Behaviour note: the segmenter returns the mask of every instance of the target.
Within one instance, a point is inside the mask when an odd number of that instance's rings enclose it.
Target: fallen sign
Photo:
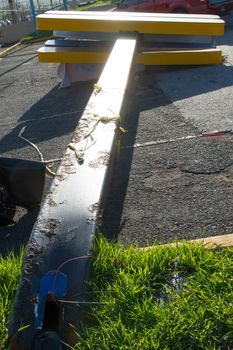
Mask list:
[[[121,109],[131,68],[137,56],[137,45],[140,35],[134,32],[142,30],[156,32],[158,27],[154,24],[159,22],[158,28],[167,32],[166,25],[162,24],[152,16],[145,20],[145,15],[142,20],[143,25],[139,24],[141,20],[132,16],[131,20],[121,21],[122,29],[133,33],[121,34],[121,38],[116,40],[107,62],[90,98],[71,140],[39,214],[37,221],[32,231],[26,250],[22,272],[9,324],[10,344],[11,349],[35,350],[44,349],[62,349],[62,344],[75,345],[77,338],[76,332],[81,323],[85,322],[86,289],[92,260],[92,245],[104,205],[107,187],[117,145],[117,138]],[[94,19],[88,15],[83,14],[80,20],[71,15],[72,23],[70,28],[78,30],[93,30],[96,22],[102,22],[97,26],[100,30],[104,24],[100,15],[95,15]],[[198,19],[197,23],[201,25],[204,33],[223,33],[223,21],[217,17],[212,23],[212,17],[208,19],[206,15],[203,20]],[[54,29],[62,28],[58,21],[65,22],[69,16],[69,12],[65,15],[56,17],[50,22],[51,13],[39,16],[38,20],[39,28],[43,30],[46,23]],[[115,20],[107,18],[109,28],[113,28],[117,33],[120,27],[115,13]],[[190,21],[180,16],[182,30],[190,27]],[[169,19],[180,31],[179,15]],[[195,30],[199,33],[200,28]],[[89,21],[93,22],[91,27]]]
[[[115,41],[120,34],[137,32],[137,52],[134,63],[142,66],[155,65],[194,65],[219,64],[222,60],[222,54],[220,49],[216,48],[215,41],[215,36],[224,35],[224,22],[217,16],[212,15],[162,14],[107,12],[50,11],[37,17],[39,29],[53,29],[57,40],[48,40],[43,47],[38,50],[38,57],[40,62],[61,63],[58,73],[63,82],[62,87],[68,86],[73,82],[85,79],[85,74],[90,75],[91,69],[98,70],[100,65],[105,63]],[[86,69],[84,68],[87,64],[91,65]]]

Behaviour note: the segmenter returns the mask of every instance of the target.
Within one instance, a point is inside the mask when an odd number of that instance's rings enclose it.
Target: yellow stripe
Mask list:
[[[38,51],[38,59],[40,62],[55,63],[105,63],[110,53],[110,51],[108,52],[104,51],[94,52],[84,51],[86,52],[80,51],[62,51],[45,50],[48,48],[40,48]]]
[[[147,34],[159,34],[192,35],[224,35],[224,23],[222,20],[214,19],[202,19],[170,18],[161,19],[157,17],[152,17],[148,18],[144,17],[131,17],[121,16],[117,17],[109,16],[102,16],[102,18],[97,16],[85,16],[77,18],[74,16],[68,16],[43,14],[37,17],[37,21],[38,29],[43,30],[81,31],[82,32],[108,32],[131,31]]]
[[[149,65],[197,65],[216,64],[220,64],[222,61],[222,54],[221,50],[213,49],[215,50],[210,50],[174,51],[147,52],[137,54],[136,63],[140,64]]]
[[[150,65],[195,65],[216,64],[220,64],[222,61],[222,55],[221,50],[215,49],[211,49],[209,50],[196,50],[174,51],[162,51],[148,52],[138,53],[136,56],[135,63],[139,64]],[[38,58],[40,62],[55,63],[105,63],[108,57],[110,52],[106,51],[83,51],[58,49],[43,47],[38,50]]]

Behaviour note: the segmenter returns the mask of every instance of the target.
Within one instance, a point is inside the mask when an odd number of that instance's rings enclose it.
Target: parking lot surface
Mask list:
[[[223,65],[205,67],[155,68],[148,69],[139,74],[132,74],[122,115],[124,128],[129,131],[121,138],[121,154],[116,164],[105,212],[103,229],[110,236],[126,244],[134,242],[141,246],[151,244],[155,241],[162,243],[184,238],[189,239],[229,233],[233,231],[232,191],[233,177],[233,137],[230,133],[233,129],[233,54],[232,45],[233,21],[229,20],[224,37],[217,40],[225,55]],[[24,159],[39,160],[37,152],[18,136],[23,127],[23,136],[38,146],[45,159],[61,158],[91,93],[93,86],[93,82],[78,83],[69,88],[59,90],[59,81],[56,73],[57,65],[37,63],[36,50],[41,44],[24,45],[0,60],[0,97],[1,101],[0,154],[5,157],[16,157]],[[17,248],[28,240],[37,212],[29,213],[19,209],[16,219],[17,223],[9,227],[1,227],[1,251],[5,251],[13,246]],[[202,133],[209,133],[215,131],[229,131],[223,135],[210,137],[202,137]],[[45,192],[52,180],[48,179]],[[133,147],[138,143],[141,147]],[[151,145],[145,145],[149,140]]]

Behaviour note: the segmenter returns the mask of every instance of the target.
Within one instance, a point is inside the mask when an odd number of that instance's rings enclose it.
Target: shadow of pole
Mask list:
[[[119,155],[116,155],[116,162],[113,171],[108,193],[106,200],[103,216],[103,224],[102,228],[107,238],[113,240],[117,240],[118,235],[125,221],[122,222],[122,214],[124,202],[127,191],[130,171],[133,157],[133,148],[125,149],[121,149],[124,147],[135,143],[140,113],[139,105],[136,96],[136,92],[140,83],[140,74],[136,75],[132,73],[130,78],[124,103],[121,114],[121,125],[126,131],[126,133],[120,137],[120,151]]]

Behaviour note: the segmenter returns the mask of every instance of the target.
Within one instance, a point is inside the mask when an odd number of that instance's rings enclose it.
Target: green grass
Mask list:
[[[92,8],[94,8],[98,6],[109,4],[114,2],[116,1],[113,1],[109,0],[111,1],[105,0],[107,1],[103,0],[99,0],[92,4],[81,6],[80,6],[75,10],[80,11],[84,11],[88,10]]]
[[[42,41],[45,38],[52,36],[53,36],[53,31],[36,31],[38,32],[33,32],[23,36],[20,41],[22,42],[20,43],[28,43],[37,40],[41,39]]]
[[[0,349],[4,349],[4,344],[7,337],[7,327],[6,329],[7,318],[9,314],[16,291],[21,270],[23,255],[23,249],[18,257],[11,253],[5,258],[0,255]]]
[[[134,247],[124,248],[121,244],[108,243],[103,237],[95,243],[94,250],[93,274],[89,292],[91,302],[95,302],[88,311],[91,321],[88,327],[83,327],[78,336],[79,340],[74,349],[109,350],[152,350],[156,349],[163,350],[202,349],[233,350],[233,248],[224,249],[208,250],[200,246],[189,244],[183,244],[176,247],[158,247],[145,251]],[[16,258],[11,253],[7,259],[0,259],[0,290],[1,300],[0,309],[1,317],[0,344],[3,344],[6,337],[6,321],[16,288],[21,266],[22,257]]]
[[[207,250],[202,247],[188,244],[173,248],[157,248],[146,251],[133,248],[126,249],[122,246],[108,243],[102,239],[95,246],[94,278],[91,284],[91,301],[98,302],[90,311],[93,322],[91,326],[83,329],[80,335],[80,340],[75,349],[116,350],[147,349],[173,349],[178,350],[185,349],[233,349],[233,249]],[[179,276],[182,286],[179,291],[174,281],[174,276]]]

